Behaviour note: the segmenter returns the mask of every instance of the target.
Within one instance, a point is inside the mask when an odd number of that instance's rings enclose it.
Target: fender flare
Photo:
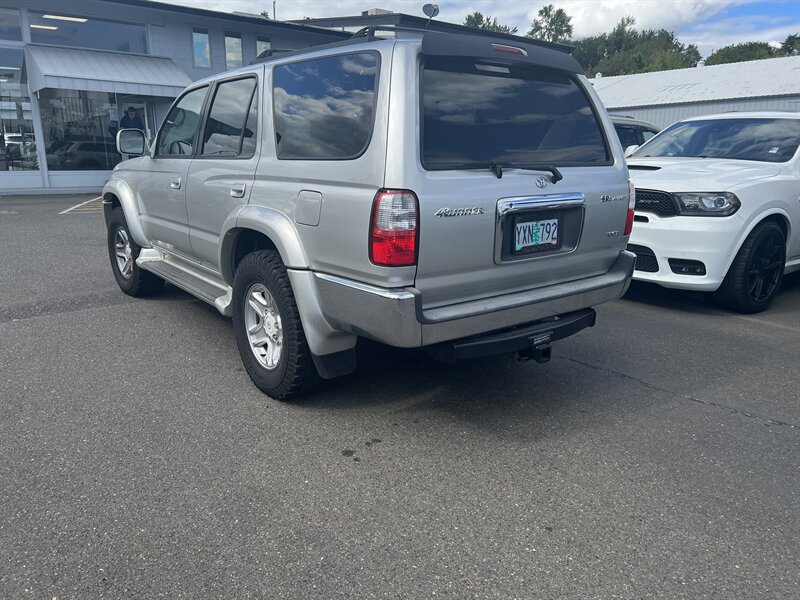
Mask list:
[[[304,270],[309,268],[309,262],[293,222],[282,212],[262,206],[246,205],[236,213],[229,216],[223,225],[220,248],[220,265],[222,277],[228,284],[232,285],[234,275],[231,257],[239,234],[244,231],[251,230],[262,234],[272,241],[279,253],[287,269],[293,269]]]
[[[787,245],[791,239],[792,233],[792,221],[787,211],[780,207],[774,206],[754,215],[743,232],[739,237],[735,246],[735,249],[728,258],[725,268],[724,275],[726,277],[732,264],[750,233],[760,224],[770,216],[778,215],[782,217],[787,225]]]
[[[114,195],[118,200],[123,210],[129,231],[137,244],[142,247],[149,248],[151,244],[145,235],[139,216],[139,212],[135,194],[126,181],[112,176],[103,188],[102,195],[104,203],[108,200],[107,195]]]

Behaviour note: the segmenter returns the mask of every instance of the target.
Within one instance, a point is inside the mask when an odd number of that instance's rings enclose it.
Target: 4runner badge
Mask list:
[[[457,208],[459,209],[443,208],[437,210],[434,216],[439,217],[457,217],[464,216],[483,215],[486,210],[482,207],[474,207],[470,208]]]

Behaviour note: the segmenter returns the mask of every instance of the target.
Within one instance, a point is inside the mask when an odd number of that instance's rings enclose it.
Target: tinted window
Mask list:
[[[426,62],[423,72],[423,134],[422,163],[427,169],[443,169],[464,166],[480,166],[495,162],[559,165],[608,163],[608,155],[600,127],[587,97],[575,81],[566,75],[522,65],[507,66],[476,64],[473,59],[431,58]]]
[[[194,66],[202,68],[209,68],[211,65],[209,38],[208,31],[204,29],[193,29],[192,36]]]
[[[642,132],[644,141],[647,141],[653,137],[658,133],[658,131],[649,129],[643,129]]]
[[[650,156],[694,157],[720,158],[772,162],[785,162],[792,158],[800,143],[800,119],[733,118],[679,122],[673,125],[633,155],[637,157]]]
[[[251,156],[255,153],[257,128],[258,106],[258,93],[257,89],[253,96],[242,137],[241,156]]]
[[[374,118],[374,107],[378,70],[378,55],[374,53],[360,53],[305,61],[276,67],[274,73],[274,104],[277,156],[284,159],[346,159],[358,157],[365,150],[371,136]]]
[[[40,43],[128,52],[139,53],[147,53],[145,26],[141,24],[132,24],[93,18],[89,19],[78,15],[72,16],[60,14],[29,12],[31,41],[35,43]],[[70,20],[59,19],[59,17],[68,16]],[[64,2],[65,7],[70,3]]]
[[[199,118],[208,87],[201,87],[186,94],[180,100],[170,111],[162,127],[157,148],[157,155],[191,155],[193,151],[194,138],[198,126]]]
[[[252,155],[254,146],[247,152],[242,151],[243,130],[248,119],[256,85],[256,78],[250,77],[221,83],[217,88],[214,96],[204,130],[202,154],[235,157],[245,153]],[[248,139],[255,140],[254,131],[248,131]],[[255,123],[247,125],[255,129]]]
[[[623,148],[633,145],[638,145],[639,143],[637,138],[635,129],[631,126],[617,125],[615,123],[615,129]]]

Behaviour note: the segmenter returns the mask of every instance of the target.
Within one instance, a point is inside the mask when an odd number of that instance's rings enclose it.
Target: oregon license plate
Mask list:
[[[559,219],[545,219],[547,220],[528,221],[522,222],[518,221],[515,225],[515,231],[514,248],[515,252],[521,252],[543,250],[559,247]]]

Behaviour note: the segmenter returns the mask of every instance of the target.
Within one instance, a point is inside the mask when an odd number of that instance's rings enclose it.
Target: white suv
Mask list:
[[[638,255],[633,279],[658,283],[664,287],[705,291],[719,304],[737,311],[752,313],[766,309],[778,291],[784,273],[800,269],[800,113],[752,112],[704,116],[675,123],[636,151],[628,161],[631,177],[636,189],[635,222],[628,249]]]

